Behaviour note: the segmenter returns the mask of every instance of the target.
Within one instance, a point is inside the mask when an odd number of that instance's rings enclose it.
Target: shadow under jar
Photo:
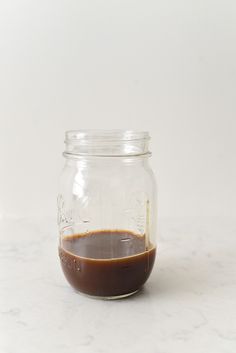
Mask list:
[[[79,130],[66,132],[66,149],[64,153],[66,160],[60,179],[60,189],[58,197],[58,223],[60,235],[59,242],[59,253],[62,269],[69,283],[78,291],[92,296],[104,298],[119,298],[128,296],[139,290],[148,278],[152,270],[156,253],[156,246],[155,242],[157,217],[156,210],[156,185],[154,176],[149,164],[150,153],[148,149],[149,133],[126,130]]]

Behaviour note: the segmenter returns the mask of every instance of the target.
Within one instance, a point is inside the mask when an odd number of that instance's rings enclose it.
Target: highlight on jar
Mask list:
[[[106,299],[113,299],[127,297],[137,292],[147,280],[153,268],[156,255],[157,196],[155,177],[149,163],[150,157],[149,144],[150,138],[149,133],[130,130],[76,130],[66,132],[64,157],[65,163],[60,179],[58,202],[59,254],[62,269],[69,284],[77,291],[90,296]]]

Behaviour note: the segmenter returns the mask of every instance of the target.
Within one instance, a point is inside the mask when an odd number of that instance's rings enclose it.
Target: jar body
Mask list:
[[[156,185],[154,176],[149,164],[147,155],[97,156],[89,155],[72,155],[66,157],[66,163],[61,175],[58,199],[58,222],[60,235],[59,242],[59,253],[63,271],[68,281],[76,290],[93,296],[104,297],[119,297],[129,295],[137,291],[146,281],[150,274],[154,263],[156,251],[156,244],[155,240],[157,219],[156,210]]]

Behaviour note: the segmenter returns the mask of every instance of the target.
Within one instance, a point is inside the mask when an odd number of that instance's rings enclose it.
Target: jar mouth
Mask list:
[[[143,139],[148,140],[150,139],[149,133],[146,131],[127,130],[117,129],[109,130],[89,129],[85,129],[81,130],[72,130],[66,131],[65,136],[66,134],[66,141],[64,142],[71,141],[75,141],[79,140],[84,142],[89,141],[99,140],[120,141],[130,141]]]
[[[65,133],[65,138],[66,150],[63,154],[67,157],[86,156],[127,156],[150,155],[148,149],[148,145],[150,138],[148,131],[124,130],[92,130],[70,130]]]

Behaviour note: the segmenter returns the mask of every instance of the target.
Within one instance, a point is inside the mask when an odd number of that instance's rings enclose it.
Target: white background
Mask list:
[[[61,153],[63,149],[64,131],[69,129],[92,128],[122,128],[148,130],[152,137],[152,166],[158,177],[159,191],[159,208],[161,217],[212,216],[235,216],[236,210],[235,123],[236,102],[236,5],[234,0],[162,1],[101,0],[86,1],[44,0],[40,1],[24,0],[4,0],[0,5],[0,208],[1,216],[56,215],[57,179],[63,164]]]

